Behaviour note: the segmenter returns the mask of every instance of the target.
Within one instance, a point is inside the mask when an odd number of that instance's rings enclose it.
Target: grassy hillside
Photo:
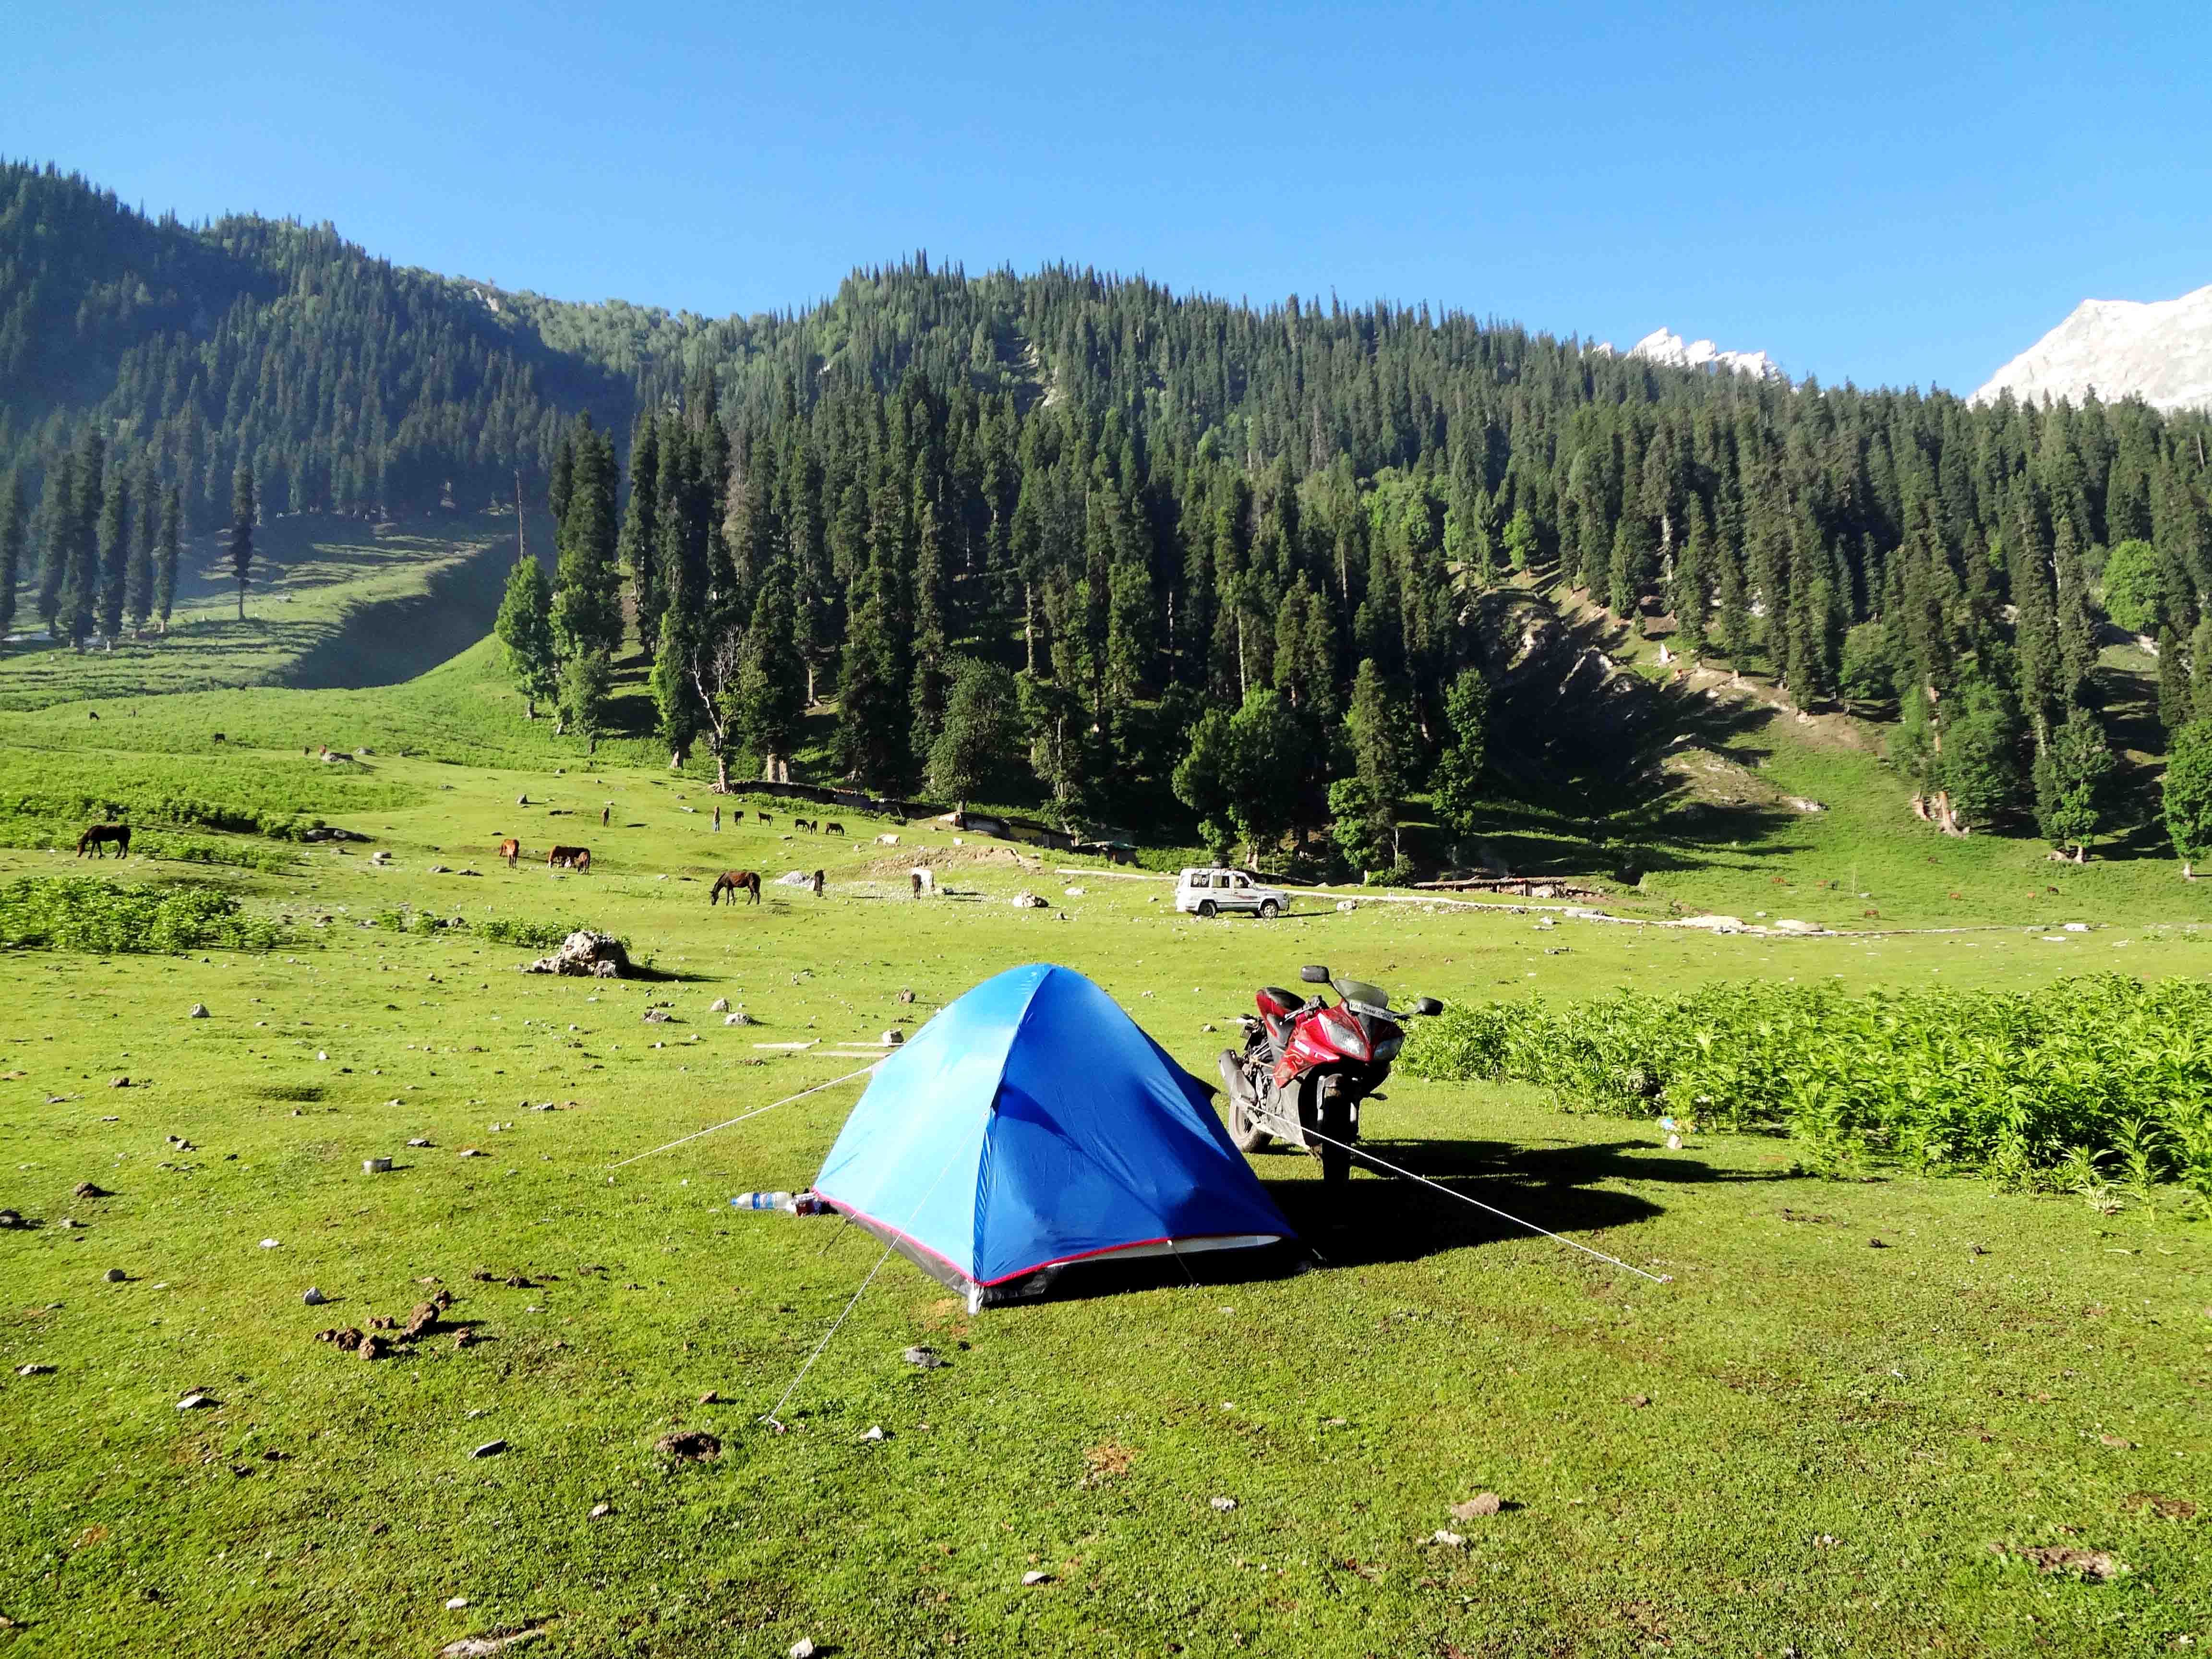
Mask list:
[[[34,709],[67,702],[100,702],[221,688],[383,684],[413,678],[484,637],[515,550],[514,515],[483,514],[402,526],[374,526],[356,519],[303,515],[275,519],[257,531],[256,561],[241,620],[226,547],[218,537],[200,538],[180,557],[179,593],[168,632],[81,653],[27,632],[0,648],[0,709]],[[550,520],[532,522],[540,550],[550,554]]]

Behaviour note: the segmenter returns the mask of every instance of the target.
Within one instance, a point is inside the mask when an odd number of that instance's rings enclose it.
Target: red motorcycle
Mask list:
[[[1249,1154],[1277,1139],[1318,1156],[1325,1182],[1346,1180],[1359,1129],[1359,1103],[1382,1085],[1403,1044],[1406,1018],[1441,1013],[1443,1005],[1433,998],[1418,998],[1408,1010],[1393,1011],[1383,988],[1359,981],[1333,979],[1325,965],[1302,968],[1302,982],[1330,986],[1340,1000],[1333,1005],[1318,993],[1302,1000],[1286,988],[1266,986],[1255,994],[1258,1016],[1240,1018],[1245,1035],[1244,1050],[1223,1049],[1217,1061],[1230,1105],[1229,1128],[1237,1146]]]

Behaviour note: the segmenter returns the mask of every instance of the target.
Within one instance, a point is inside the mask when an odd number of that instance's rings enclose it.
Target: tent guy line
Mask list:
[[[619,1169],[772,1110],[815,1093],[832,1088],[872,1073],[884,1062],[878,1060],[869,1066],[808,1088],[764,1106],[752,1109],[721,1122],[671,1141],[608,1166],[611,1170]]]
[[[1535,1233],[1566,1245],[1657,1284],[1673,1284],[1672,1275],[1654,1274],[1569,1237],[1558,1234],[1482,1200],[1452,1189],[1431,1179],[1382,1159],[1364,1147],[1337,1141],[1309,1127],[1300,1127],[1303,1135],[1343,1149],[1358,1160],[1433,1188],[1444,1195],[1471,1205]]]

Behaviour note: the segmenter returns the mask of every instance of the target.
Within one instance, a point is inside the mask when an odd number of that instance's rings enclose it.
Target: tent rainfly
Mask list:
[[[1038,963],[1003,971],[944,1008],[882,1066],[846,1122],[814,1183],[814,1194],[964,1296],[969,1309],[1044,1294],[1070,1265],[1279,1244],[1295,1236],[1211,1110],[1209,1088],[1188,1073],[1092,981],[1065,967]]]

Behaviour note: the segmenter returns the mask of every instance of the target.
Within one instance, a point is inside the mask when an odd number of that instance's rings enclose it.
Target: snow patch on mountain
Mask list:
[[[2007,389],[2021,400],[2063,399],[2078,404],[2093,386],[2100,398],[2111,402],[2133,394],[2161,409],[2212,407],[2212,284],[2174,300],[2145,302],[2087,299],[2035,344],[1997,371],[1972,397],[1974,403],[1992,400]]]
[[[1748,352],[1721,349],[1711,339],[1686,340],[1662,326],[1645,337],[1631,348],[1627,355],[1664,366],[1747,374],[1759,379],[1787,380],[1783,372],[1764,351]],[[1600,353],[1614,356],[1615,349],[1607,341],[1594,348]]]

